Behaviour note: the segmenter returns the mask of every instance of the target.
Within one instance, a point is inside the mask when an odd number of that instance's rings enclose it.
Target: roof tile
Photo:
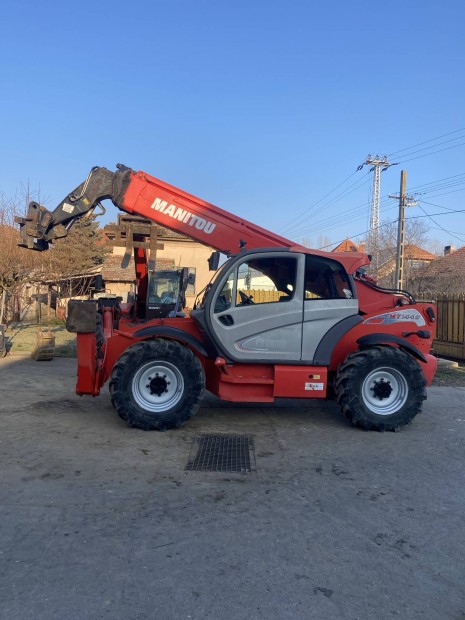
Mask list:
[[[102,266],[101,272],[105,281],[112,282],[136,282],[134,258],[131,255],[126,265],[124,256],[111,254],[106,256],[105,260]],[[156,260],[156,269],[173,269],[175,265],[174,259],[165,258]]]
[[[465,245],[454,252],[445,256],[438,258],[429,264],[425,269],[425,275],[429,277],[438,276],[452,273],[455,275],[461,275],[464,279],[464,287],[465,285]]]

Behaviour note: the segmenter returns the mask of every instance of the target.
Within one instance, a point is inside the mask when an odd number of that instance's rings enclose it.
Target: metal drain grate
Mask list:
[[[250,472],[255,470],[255,457],[254,442],[252,437],[245,435],[200,434],[196,436],[195,441],[190,454],[188,462],[185,469],[192,471],[232,472],[245,473]]]

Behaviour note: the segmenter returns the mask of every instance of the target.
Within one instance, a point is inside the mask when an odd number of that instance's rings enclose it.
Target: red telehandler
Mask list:
[[[308,249],[225,211],[149,175],[118,164],[116,172],[95,166],[86,179],[51,212],[33,201],[25,218],[18,218],[22,246],[43,251],[57,238],[64,237],[75,220],[94,210],[101,200],[110,199],[119,209],[188,236],[217,250],[208,263],[216,270],[220,253],[229,257],[197,299],[189,317],[179,312],[179,302],[168,316],[158,317],[148,310],[149,281],[142,248],[133,248],[139,289],[134,303],[123,304],[114,299],[69,301],[68,329],[77,333],[78,375],[76,393],[97,396],[108,379],[113,406],[130,426],[161,431],[180,426],[198,411],[205,388],[227,402],[272,402],[276,398],[335,398],[346,416],[360,428],[380,430],[396,430],[419,414],[438,362],[430,353],[436,325],[435,309],[431,303],[419,303],[406,291],[381,288],[363,273],[370,260],[367,254],[352,252],[334,254]],[[183,270],[179,289],[181,298],[188,282],[188,273]]]

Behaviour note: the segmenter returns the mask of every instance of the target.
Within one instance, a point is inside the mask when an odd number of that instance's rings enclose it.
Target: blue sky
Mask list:
[[[465,245],[465,213],[451,213],[465,209],[465,35],[465,4],[462,0],[369,2],[243,1],[198,0],[160,1],[58,3],[2,1],[0,88],[0,192],[9,197],[20,195],[23,184],[39,189],[47,207],[52,208],[83,179],[94,164],[114,168],[118,162],[140,169],[296,241],[307,237],[315,247],[324,238],[335,244],[346,237],[362,238],[369,221],[371,179],[367,168],[352,175],[369,154],[396,154],[389,160],[402,162],[382,174],[381,222],[397,217],[396,202],[383,197],[399,190],[400,168],[408,170],[408,191],[422,191],[420,206],[408,209],[408,216],[433,216],[429,236],[443,244]],[[115,218],[116,209],[110,208],[106,220]]]

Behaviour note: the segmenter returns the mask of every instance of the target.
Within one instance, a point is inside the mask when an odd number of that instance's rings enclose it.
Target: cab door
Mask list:
[[[314,361],[315,353],[320,343],[329,330],[338,324],[345,325],[353,325],[353,321],[342,322],[352,316],[356,322],[358,315],[358,301],[355,297],[355,289],[343,266],[335,260],[329,258],[308,254],[305,258],[304,290],[303,294],[304,302],[302,343],[302,359],[310,362]]]
[[[218,349],[235,361],[275,362],[290,361],[300,361],[302,348],[303,301],[303,286],[305,262],[305,255],[276,250],[272,251],[251,252],[236,258],[217,284],[209,309],[209,322],[212,334]]]

